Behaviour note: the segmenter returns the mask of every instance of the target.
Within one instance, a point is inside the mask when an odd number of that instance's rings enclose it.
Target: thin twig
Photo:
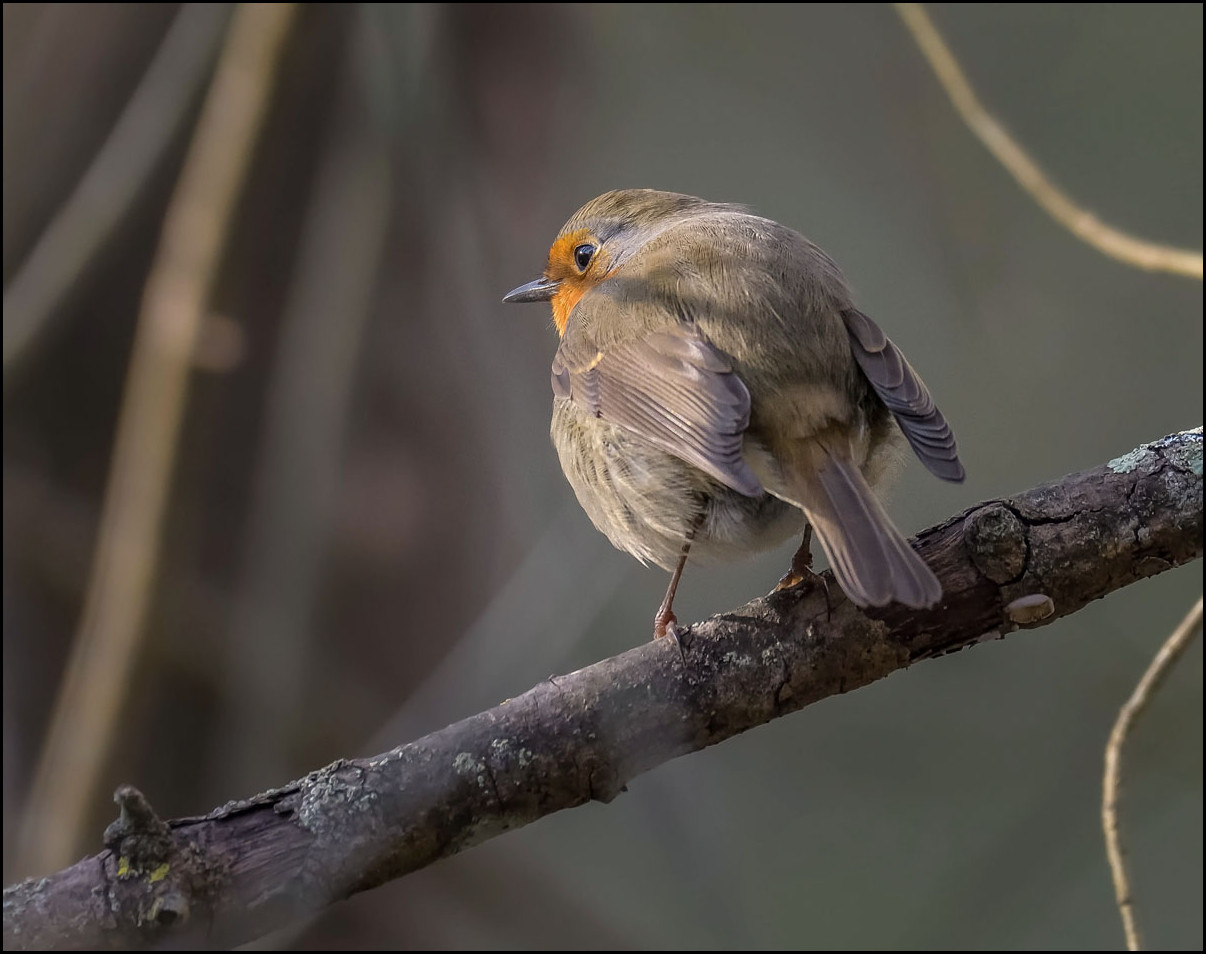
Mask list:
[[[1102,821],[1117,903],[1123,924],[1128,950],[1137,951],[1142,949],[1134,909],[1132,891],[1122,848],[1117,814],[1118,808],[1123,746],[1133,724],[1176,661],[1183,653],[1203,622],[1203,601],[1201,597],[1162,646],[1120,712],[1109,738],[1105,755],[1105,772],[1103,788]]]
[[[140,82],[106,140],[72,193],[43,232],[6,288],[3,305],[3,364],[5,379],[49,325],[59,303],[119,225],[187,117],[210,70],[229,15],[227,4],[189,3],[181,8]]]
[[[1079,238],[1102,253],[1140,269],[1165,272],[1199,279],[1203,278],[1203,253],[1159,244],[1134,237],[1103,222],[1092,213],[1077,204],[1059,188],[996,119],[981,104],[962,69],[922,5],[918,3],[895,3],[895,7],[964,122],[1021,186],[1049,215]]]
[[[137,658],[158,560],[160,531],[185,403],[194,344],[235,205],[266,108],[283,42],[296,12],[292,4],[242,4],[235,13],[178,184],[166,214],[161,240],[145,289],[119,417],[111,468],[84,608],[27,803],[17,868],[28,871],[53,869],[71,860],[109,754],[129,679]]]

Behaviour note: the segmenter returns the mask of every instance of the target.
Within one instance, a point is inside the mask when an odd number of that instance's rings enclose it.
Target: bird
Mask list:
[[[873,489],[896,471],[904,441],[933,475],[955,483],[966,478],[953,433],[920,377],[875,322],[856,308],[840,268],[825,252],[798,232],[740,206],[655,189],[610,191],[584,204],[562,227],[550,249],[543,275],[506,293],[505,303],[549,302],[559,340],[551,371],[553,402],[551,436],[561,467],[588,519],[619,549],[672,573],[667,592],[654,617],[654,639],[679,634],[672,603],[689,555],[698,562],[724,562],[778,545],[799,532],[803,539],[776,591],[813,580],[811,544],[814,531],[843,592],[860,609],[898,603],[917,610],[933,607],[942,599],[941,583],[899,532]]]

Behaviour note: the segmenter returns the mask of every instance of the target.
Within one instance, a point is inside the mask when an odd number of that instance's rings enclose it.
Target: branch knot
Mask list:
[[[114,792],[114,800],[120,807],[120,816],[104,830],[104,843],[121,861],[121,865],[130,872],[154,871],[167,863],[174,848],[174,841],[168,824],[159,818],[143,794],[132,785],[122,785]]]
[[[999,585],[1015,582],[1025,571],[1029,549],[1026,526],[1010,508],[998,501],[978,508],[966,518],[964,528],[964,541],[973,563],[984,576]]]

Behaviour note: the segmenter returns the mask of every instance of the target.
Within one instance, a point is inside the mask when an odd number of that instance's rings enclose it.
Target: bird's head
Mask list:
[[[610,191],[590,201],[575,213],[562,228],[549,251],[548,262],[542,277],[515,288],[503,298],[504,302],[551,302],[554,322],[560,335],[564,335],[569,316],[580,299],[593,288],[612,276],[639,249],[668,226],[711,209],[728,209],[692,196],[646,189]]]

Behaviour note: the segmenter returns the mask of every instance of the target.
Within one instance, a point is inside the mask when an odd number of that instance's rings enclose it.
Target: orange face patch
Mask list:
[[[547,279],[559,282],[559,288],[552,300],[553,319],[559,335],[563,336],[571,313],[582,297],[607,277],[609,268],[608,257],[601,247],[599,240],[587,229],[580,229],[558,238],[550,249],[547,267],[544,274]],[[584,244],[596,245],[596,251],[585,272],[580,272],[575,263],[575,249]]]

